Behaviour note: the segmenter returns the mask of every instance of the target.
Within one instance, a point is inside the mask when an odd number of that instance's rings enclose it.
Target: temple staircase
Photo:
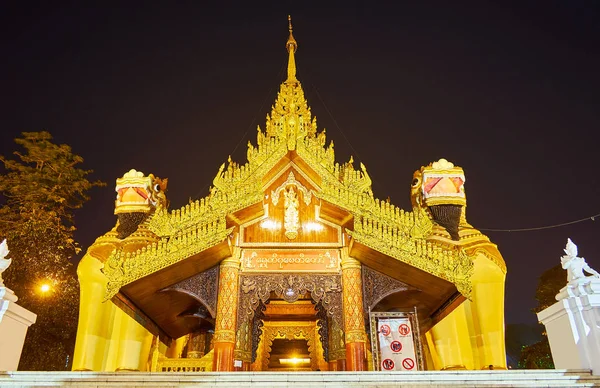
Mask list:
[[[589,370],[511,370],[507,371],[485,370],[483,371],[435,371],[413,372],[234,372],[230,373],[220,372],[189,373],[183,372],[0,372],[0,387],[48,387],[53,386],[86,387],[232,387],[240,388],[245,387],[394,387],[600,387],[600,376],[593,376]]]

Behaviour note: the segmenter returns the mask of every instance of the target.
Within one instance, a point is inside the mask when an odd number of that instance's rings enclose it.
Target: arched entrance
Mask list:
[[[315,321],[266,321],[262,329],[262,337],[258,347],[256,360],[250,368],[254,371],[270,371],[279,370],[283,371],[294,370],[327,370],[327,363],[323,356],[323,347],[318,335],[318,326]],[[305,355],[292,353],[282,354],[279,360],[272,360],[273,343],[278,340],[297,341],[301,343],[305,341],[307,345],[309,363],[304,363],[301,361]],[[282,367],[273,368],[273,361],[279,361]],[[287,365],[282,360],[295,360]]]
[[[340,335],[335,335],[336,340],[332,344],[330,333],[339,334],[339,328],[343,327],[342,316],[341,276],[337,274],[319,274],[278,273],[274,274],[248,274],[240,276],[240,288],[235,358],[242,361],[242,370],[273,370],[273,365],[269,365],[274,344],[281,350],[281,340],[294,341],[307,341],[310,363],[303,363],[302,368],[298,365],[291,365],[292,370],[328,370],[328,362],[337,360],[333,356],[345,358],[343,341],[339,341]],[[291,351],[288,358],[295,358]],[[286,368],[276,368],[281,371]]]

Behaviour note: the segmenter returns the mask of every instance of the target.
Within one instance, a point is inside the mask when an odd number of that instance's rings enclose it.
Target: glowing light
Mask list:
[[[324,228],[322,224],[315,222],[308,222],[304,224],[304,229],[307,231],[322,231]]]
[[[310,358],[285,358],[279,360],[280,364],[285,365],[294,365],[310,363]]]
[[[40,290],[42,293],[46,293],[50,291],[51,289],[50,285],[45,283],[40,286]]]
[[[264,219],[260,224],[261,228],[272,230],[276,230],[281,228],[281,224],[279,222],[269,219]]]

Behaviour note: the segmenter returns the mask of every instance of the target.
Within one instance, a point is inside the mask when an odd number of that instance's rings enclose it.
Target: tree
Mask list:
[[[531,311],[537,313],[556,303],[556,296],[560,290],[567,282],[566,273],[559,264],[543,272],[539,279],[535,297],[539,304]],[[521,356],[519,362],[519,367],[527,369],[554,369],[554,365],[547,335],[544,329],[542,340],[531,345],[522,347]]]
[[[68,145],[57,145],[52,142],[52,136],[47,132],[24,132],[22,137],[14,141],[25,150],[13,152],[16,158],[12,159],[0,156],[5,171],[0,176],[0,189],[3,205],[0,209],[0,239],[7,238],[12,264],[4,274],[5,284],[13,290],[19,298],[19,304],[37,314],[37,322],[29,328],[19,366],[20,370],[63,370],[67,368],[68,360],[73,350],[77,326],[79,291],[74,265],[69,261],[80,249],[74,239],[74,211],[82,207],[89,198],[87,193],[92,187],[105,185],[100,181],[91,182],[86,177],[93,171],[77,168],[83,159],[73,153]]]

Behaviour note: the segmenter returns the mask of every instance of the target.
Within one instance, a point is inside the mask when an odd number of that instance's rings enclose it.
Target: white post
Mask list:
[[[36,320],[37,315],[16,304],[18,298],[13,292],[4,285],[1,274],[10,265],[11,260],[5,258],[9,251],[7,250],[6,239],[0,245],[0,371],[13,371],[17,370],[25,338],[27,330]]]
[[[560,369],[590,369],[594,375],[600,375],[600,274],[588,266],[584,259],[577,256],[577,247],[569,238],[565,251],[566,255],[561,258],[562,267],[567,270],[568,284],[555,296],[558,302],[537,314],[539,321],[545,325],[555,366]],[[593,276],[586,276],[583,271],[587,272]]]

